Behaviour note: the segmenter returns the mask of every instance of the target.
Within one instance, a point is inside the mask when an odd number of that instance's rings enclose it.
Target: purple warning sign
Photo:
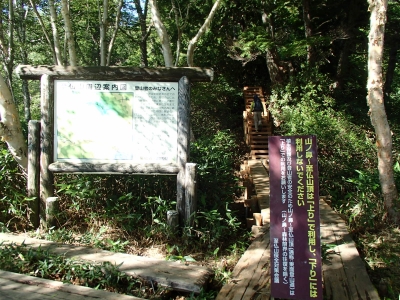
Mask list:
[[[323,299],[322,290],[321,250],[320,237],[319,198],[318,167],[316,136],[271,136],[269,140],[270,192],[271,224],[270,228],[271,242],[271,295],[276,298],[295,299]]]

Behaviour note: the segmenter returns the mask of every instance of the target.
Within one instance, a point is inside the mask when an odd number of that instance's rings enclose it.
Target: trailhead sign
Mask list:
[[[270,189],[270,198],[271,220],[270,226],[271,246],[271,295],[276,298],[308,300],[306,299],[323,299],[322,290],[322,275],[319,207],[319,191],[316,136],[270,136],[269,141]]]
[[[54,80],[54,161],[67,162],[113,163],[117,162],[132,163],[177,163],[178,82],[110,81],[86,80]]]

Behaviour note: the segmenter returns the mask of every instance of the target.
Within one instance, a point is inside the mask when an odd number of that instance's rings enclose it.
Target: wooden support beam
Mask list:
[[[47,75],[43,75],[41,79],[41,124],[40,153],[40,217],[45,226],[46,218],[46,199],[50,197],[54,196],[54,178],[52,173],[48,169],[49,165],[53,162],[53,146],[54,112],[54,88],[51,82],[51,78]]]
[[[59,208],[59,201],[58,197],[49,197],[46,201],[46,225],[47,229],[58,226],[57,218],[60,211]]]
[[[199,68],[185,68],[181,67],[159,68],[120,67],[113,66],[79,67],[49,66],[43,65],[39,66],[23,65],[19,65],[15,70],[15,72],[19,78],[23,79],[40,80],[41,76],[44,75],[55,76],[56,80],[58,75],[64,79],[71,79],[112,80],[127,80],[150,81],[178,81],[185,76],[192,82],[209,82],[213,80],[214,74],[213,69]]]
[[[49,165],[49,171],[56,173],[92,173],[123,174],[178,174],[180,168],[175,164],[158,164],[154,163],[142,164],[108,163],[88,163],[82,162],[78,163],[60,162],[56,162]]]
[[[185,179],[186,181],[185,173],[186,163],[188,162],[190,153],[189,154],[190,140],[190,124],[189,120],[190,116],[190,82],[187,77],[183,77],[179,80],[178,97],[178,143],[178,158],[177,165],[178,163],[179,172],[177,176],[177,199],[176,210],[178,211],[180,224],[182,226],[184,225],[185,213]]]
[[[29,202],[30,213],[29,211],[29,218],[34,228],[38,228],[40,224],[39,212],[40,210],[40,189],[39,185],[40,175],[40,166],[39,162],[40,154],[40,122],[35,120],[31,120],[28,124],[28,162],[27,171],[28,175],[27,184],[28,197],[35,198]]]
[[[185,178],[185,224],[189,226],[194,226],[194,215],[197,209],[197,171],[195,163],[186,163]]]

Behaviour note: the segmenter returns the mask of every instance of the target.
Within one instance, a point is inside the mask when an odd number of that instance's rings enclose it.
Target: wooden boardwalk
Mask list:
[[[367,273],[365,264],[360,257],[354,242],[347,230],[345,222],[327,204],[322,198],[320,202],[321,236],[322,245],[327,244],[332,246],[322,266],[324,299],[335,300],[380,300],[379,296]],[[247,163],[257,194],[256,198],[263,213],[263,226],[256,228],[256,237],[233,270],[230,282],[224,285],[215,300],[233,299],[238,300],[271,299],[271,282],[269,220],[269,179],[267,167],[262,160],[252,160]]]
[[[67,258],[72,258],[78,260],[90,261],[98,263],[105,262],[109,262],[119,266],[119,270],[127,274],[144,279],[148,281],[157,282],[159,285],[171,288],[179,291],[199,293],[207,284],[213,273],[210,269],[202,266],[183,264],[179,262],[166,261],[164,260],[113,252],[83,246],[69,245],[56,243],[49,241],[31,238],[26,235],[0,233],[0,243],[12,243],[20,245],[23,243],[29,248],[47,250],[52,253],[56,254],[63,255]]]
[[[114,293],[106,291],[98,290],[91,288],[69,284],[63,284],[62,282],[44,279],[0,270],[0,300],[51,300],[89,300],[93,299],[114,300],[143,300],[142,298]]]

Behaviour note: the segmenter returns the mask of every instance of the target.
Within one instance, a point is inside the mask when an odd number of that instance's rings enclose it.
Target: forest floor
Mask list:
[[[382,300],[396,300],[400,299],[400,227],[391,226],[391,227],[380,229],[375,232],[367,232],[354,235],[354,240],[356,241],[357,247],[361,256],[367,264],[367,270],[371,280],[377,289]]]

